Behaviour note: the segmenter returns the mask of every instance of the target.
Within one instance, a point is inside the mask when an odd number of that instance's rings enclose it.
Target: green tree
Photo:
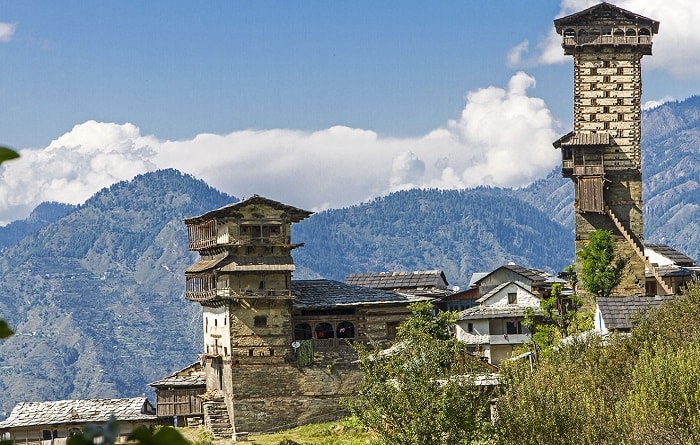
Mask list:
[[[663,443],[676,445],[700,443],[700,322],[700,283],[696,282],[686,288],[683,296],[637,315],[630,336],[612,334],[604,338],[595,334],[587,334],[564,342],[542,357],[534,368],[521,361],[503,362],[501,369],[501,385],[497,404],[496,443],[555,444],[618,444],[647,445]]]
[[[591,233],[588,243],[580,250],[578,254],[581,267],[578,275],[584,289],[596,298],[609,296],[621,280],[629,259],[616,257],[614,250],[614,242],[611,231],[597,229]]]
[[[13,150],[6,147],[0,146],[0,164],[6,161],[18,158],[19,154]],[[11,336],[13,333],[12,329],[9,326],[4,320],[0,319],[0,340]]]
[[[526,308],[523,324],[532,334],[531,339],[536,352],[548,349],[558,344],[561,339],[573,334],[587,331],[593,328],[592,315],[589,311],[582,310],[585,301],[576,293],[569,295],[563,294],[563,286],[559,283],[554,283],[552,287],[550,293],[541,299],[538,314],[531,308]]]
[[[384,443],[393,445],[412,444],[434,445],[451,444],[469,444],[484,436],[488,423],[490,393],[487,388],[473,384],[475,374],[484,372],[480,361],[463,353],[463,345],[448,333],[447,327],[453,326],[456,314],[443,312],[433,315],[431,304],[420,303],[411,306],[413,313],[400,327],[396,343],[389,350],[383,350],[376,346],[370,351],[357,346],[360,365],[364,372],[357,396],[345,400],[344,404],[364,427],[377,432]]]

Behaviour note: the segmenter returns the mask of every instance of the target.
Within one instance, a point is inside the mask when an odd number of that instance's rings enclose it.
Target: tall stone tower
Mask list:
[[[614,234],[616,255],[629,259],[629,267],[615,294],[620,295],[645,295],[645,268],[655,274],[652,265],[645,259],[643,241],[641,138],[641,97],[642,91],[641,60],[644,55],[651,55],[653,35],[658,32],[659,22],[606,3],[600,4],[554,21],[555,29],[561,36],[565,54],[574,56],[574,118],[573,131],[555,142],[554,146],[562,150],[562,175],[573,181],[575,192],[575,230],[577,255],[595,229],[609,230]]]
[[[188,231],[189,249],[200,253],[200,260],[186,270],[186,298],[202,305],[204,350],[200,358],[205,370],[207,391],[211,399],[204,404],[205,422],[221,424],[223,428],[231,428],[240,423],[234,417],[250,410],[234,404],[234,393],[237,399],[253,399],[263,386],[273,384],[273,374],[282,372],[292,359],[292,349],[289,345],[293,342],[291,280],[294,267],[291,251],[299,246],[291,243],[291,225],[304,219],[313,213],[256,195],[250,198],[185,220]],[[217,436],[225,436],[236,431],[221,432],[211,427]],[[279,391],[284,391],[286,386],[280,385]]]

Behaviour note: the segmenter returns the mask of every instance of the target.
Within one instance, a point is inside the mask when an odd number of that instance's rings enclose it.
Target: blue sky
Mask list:
[[[553,37],[552,19],[597,3],[586,0],[541,1],[511,0],[423,2],[372,1],[342,2],[314,1],[112,2],[4,1],[0,13],[0,142],[20,150],[23,158],[0,167],[0,224],[23,217],[42,200],[80,203],[106,185],[153,169],[173,167],[196,175],[219,189],[240,197],[256,193],[313,210],[354,204],[391,191],[411,187],[463,188],[480,185],[521,186],[548,173],[559,158],[550,143],[572,127],[572,66]],[[700,10],[691,0],[625,0],[616,4],[662,22],[652,57],[643,58],[644,102],[681,99],[700,92],[700,36],[694,36]]]

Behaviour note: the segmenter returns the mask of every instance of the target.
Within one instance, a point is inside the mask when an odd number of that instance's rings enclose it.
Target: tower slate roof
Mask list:
[[[239,209],[245,206],[257,204],[263,204],[285,212],[290,218],[291,222],[298,222],[313,214],[313,212],[308,211],[276,201],[258,195],[254,195],[249,198],[240,201],[236,203],[230,204],[215,210],[210,211],[198,216],[187,218],[183,221],[187,224],[194,224],[220,217],[228,217],[235,216],[239,213]]]
[[[628,22],[649,26],[654,34],[658,33],[659,26],[659,22],[616,6],[606,2],[603,2],[570,15],[553,20],[557,33],[562,34],[562,27],[594,23],[601,17],[614,17],[617,22],[630,21]]]

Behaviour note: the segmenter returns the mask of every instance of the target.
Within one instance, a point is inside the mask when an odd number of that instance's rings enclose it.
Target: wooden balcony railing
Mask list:
[[[582,35],[577,37],[563,37],[563,44],[566,46],[610,44],[627,45],[635,45],[639,44],[644,45],[650,45],[652,42],[652,36],[625,36],[603,35]]]
[[[254,291],[245,289],[220,288],[194,291],[186,291],[185,295],[187,299],[191,301],[202,302],[210,301],[218,299],[233,299],[246,298],[250,299],[261,298],[278,298],[280,299],[291,298],[291,291],[282,289],[274,289],[258,290]]]

